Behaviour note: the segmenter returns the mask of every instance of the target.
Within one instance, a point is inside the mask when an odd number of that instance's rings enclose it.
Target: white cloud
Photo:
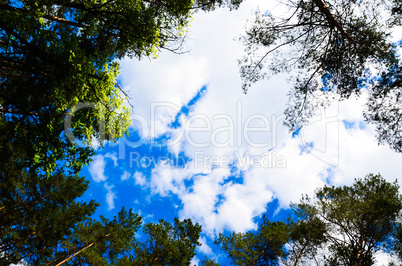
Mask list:
[[[269,191],[266,186],[253,182],[249,182],[243,185],[239,184],[235,184],[228,186],[223,195],[225,199],[223,203],[219,206],[217,210],[219,214],[217,219],[218,223],[221,227],[219,231],[225,228],[226,229],[238,232],[243,232],[250,229],[257,229],[253,221],[253,217],[260,215],[265,212],[266,203],[272,200],[272,192]]]
[[[183,181],[186,178],[191,176],[187,173],[186,173],[180,169],[176,168],[165,167],[160,164],[152,171],[151,177],[150,184],[152,193],[157,193],[163,196],[167,196],[170,193],[178,194],[182,191],[185,191],[185,187]]]
[[[193,257],[190,264],[193,265],[198,266],[200,262],[200,261],[196,256],[194,257]]]
[[[208,256],[209,255],[213,255],[213,252],[210,246],[208,245],[205,237],[200,237],[199,241],[201,244],[201,246],[197,247],[197,250]]]
[[[106,202],[108,206],[108,210],[111,210],[115,208],[114,201],[115,198],[117,198],[115,192],[114,192],[111,190],[115,187],[113,185],[109,185],[106,183],[105,182],[104,186],[107,191],[108,191],[106,195]]]
[[[393,265],[398,265],[399,262],[400,264],[400,260],[394,255],[389,254],[381,251],[377,251],[374,255],[375,259],[375,266],[388,266],[392,262],[395,264]]]
[[[142,187],[146,187],[147,185],[147,181],[145,176],[140,172],[135,172],[135,174],[133,176],[135,180],[135,184],[140,186]]]
[[[121,181],[124,181],[129,179],[131,175],[128,171],[124,171],[123,175],[121,177]]]
[[[287,207],[290,202],[297,202],[303,193],[312,195],[317,187],[323,186],[327,180],[334,185],[351,184],[356,177],[361,177],[371,172],[380,172],[390,181],[402,174],[399,164],[402,155],[396,154],[386,146],[377,146],[373,127],[369,125],[347,129],[342,124],[342,120],[364,123],[362,115],[364,96],[357,100],[352,99],[333,105],[331,110],[322,113],[306,127],[297,138],[293,138],[282,124],[290,86],[286,80],[287,75],[280,75],[255,84],[245,96],[241,90],[239,74],[236,60],[241,57],[244,48],[233,39],[243,31],[245,20],[259,4],[261,10],[273,9],[271,1],[244,1],[239,11],[218,10],[207,14],[197,13],[190,29],[188,44],[192,52],[180,56],[163,52],[156,61],[122,60],[121,77],[124,89],[130,92],[134,106],[133,117],[141,122],[143,135],[153,137],[168,133],[174,136],[183,134],[169,149],[173,154],[185,153],[192,161],[185,170],[178,168],[159,165],[153,170],[149,182],[151,193],[167,196],[175,193],[182,200],[182,208],[179,212],[181,218],[191,218],[200,223],[208,234],[215,234],[225,229],[243,231],[255,228],[253,217],[262,214],[270,201],[277,198],[281,207]],[[242,183],[229,182],[228,178],[232,175],[229,168],[213,166],[210,162],[215,158],[227,158],[231,164],[246,154],[256,157],[275,155],[267,167],[238,166],[244,171]],[[206,93],[193,107],[188,117],[182,116],[185,121],[180,128],[172,129],[168,127],[183,104],[187,103],[204,84],[208,86]],[[133,175],[137,185],[144,186],[148,184],[145,176],[138,172]],[[314,143],[310,152],[301,153],[300,145]],[[278,167],[278,158],[285,158],[285,166]],[[193,132],[195,127],[201,127],[204,131]],[[257,127],[265,127],[264,132],[257,132]],[[185,185],[185,181],[193,181],[191,185]]]
[[[194,181],[194,185],[192,186],[191,191],[179,191],[183,205],[183,209],[179,213],[181,218],[191,217],[202,225],[203,231],[211,235],[224,228],[222,225],[218,223],[219,216],[220,214],[216,212],[216,206],[219,201],[219,195],[222,194],[224,188],[222,185],[223,181],[230,175],[229,169],[217,168],[207,174],[193,177]],[[231,222],[236,223],[236,220]]]
[[[114,167],[116,167],[118,166],[118,159],[116,155],[116,153],[108,153],[103,157],[110,158],[112,161],[113,159]]]
[[[100,155],[96,155],[93,157],[93,161],[89,166],[89,171],[92,177],[95,182],[101,182],[106,180],[107,178],[104,173],[106,163],[103,156],[99,154]]]

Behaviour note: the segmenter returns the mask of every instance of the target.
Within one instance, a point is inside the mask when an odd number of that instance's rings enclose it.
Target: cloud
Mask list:
[[[114,167],[116,167],[118,166],[118,159],[116,155],[116,153],[108,153],[103,157],[110,158],[112,161],[113,159]]]
[[[178,194],[182,191],[185,191],[185,186],[183,180],[191,176],[189,173],[183,171],[183,169],[166,166],[161,163],[154,170],[151,175],[150,185],[152,193],[156,193],[165,196],[169,195],[171,193]],[[143,179],[140,179],[141,183]]]
[[[108,191],[106,195],[106,202],[108,206],[108,209],[109,211],[115,208],[114,201],[115,198],[117,198],[115,193],[111,190],[115,187],[113,185],[109,185],[106,183],[105,182],[104,186],[107,191]]]
[[[395,255],[389,254],[385,252],[381,251],[377,251],[374,255],[375,260],[375,264],[374,265],[380,266],[397,265],[400,261]],[[391,264],[392,263],[394,264]]]
[[[190,264],[193,265],[199,265],[200,261],[197,257],[198,256],[194,256],[192,259]]]
[[[257,228],[253,218],[265,212],[267,204],[277,198],[281,208],[287,208],[291,202],[298,202],[302,194],[313,195],[316,188],[329,184],[351,184],[354,178],[361,177],[370,172],[381,172],[390,182],[396,173],[401,173],[397,163],[402,157],[385,146],[378,146],[374,137],[375,132],[371,125],[345,127],[343,121],[347,119],[358,125],[364,123],[362,115],[356,115],[358,102],[351,100],[324,112],[295,137],[285,131],[279,130],[277,133],[282,135],[274,148],[264,149],[247,146],[222,148],[211,146],[204,149],[190,145],[184,140],[181,147],[190,160],[185,168],[159,164],[151,173],[151,192],[162,196],[177,195],[182,203],[179,213],[181,218],[191,218],[202,225],[205,233],[211,236],[226,229],[241,232]],[[301,152],[303,143],[312,143],[309,152]],[[229,162],[225,167],[216,162],[223,158]]]
[[[256,229],[256,226],[253,220],[254,216],[258,216],[265,212],[266,203],[272,200],[272,192],[258,184],[250,185],[254,187],[253,189],[246,185],[234,184],[227,187],[227,188],[223,195],[224,201],[217,209],[218,214],[217,223],[221,227],[219,231],[225,229],[239,232],[243,232],[250,229]]]
[[[147,181],[145,176],[140,172],[135,172],[135,174],[133,176],[135,180],[135,184],[140,186],[142,187],[146,187],[147,185]]]
[[[333,103],[330,109],[323,111],[318,110],[318,115],[294,137],[283,124],[290,85],[287,81],[288,75],[282,74],[254,84],[246,96],[242,92],[237,63],[243,52],[243,46],[234,40],[243,31],[245,21],[259,4],[261,10],[275,11],[270,1],[245,1],[238,11],[219,10],[209,13],[197,13],[190,29],[188,42],[191,52],[180,56],[163,52],[156,61],[139,61],[126,59],[122,61],[120,79],[124,89],[132,96],[134,128],[150,142],[161,136],[173,136],[174,141],[167,151],[176,155],[181,154],[190,160],[185,168],[158,162],[148,168],[146,173],[134,172],[135,185],[150,187],[150,193],[167,197],[175,194],[181,202],[179,213],[180,218],[191,218],[200,223],[210,236],[227,229],[241,231],[257,228],[253,218],[265,212],[267,204],[277,198],[281,208],[287,208],[290,202],[298,202],[302,194],[313,195],[315,189],[328,183],[336,185],[351,184],[356,177],[362,177],[370,172],[380,172],[390,181],[402,174],[399,164],[402,155],[396,154],[386,146],[377,146],[374,127],[365,124],[362,114],[364,107],[364,91],[362,97]],[[103,174],[104,162],[99,156],[89,168],[94,180],[106,180]],[[186,113],[181,111],[205,85],[206,89]],[[253,162],[242,163],[247,156],[256,160],[265,160],[266,164],[258,166]],[[130,174],[123,173],[120,180],[126,180]],[[179,126],[172,126],[176,119],[181,122]],[[343,121],[348,121],[349,125],[360,125],[345,127]],[[110,155],[116,166],[118,159]],[[307,144],[309,150],[301,151]]]
[[[125,171],[124,171],[123,175],[121,177],[121,181],[124,181],[129,179],[131,175],[129,172]]]
[[[115,168],[118,164],[117,161],[118,159],[116,155],[116,153],[108,153],[104,155],[100,154],[93,156],[92,160],[94,161],[90,163],[90,164],[88,169],[92,177],[93,181],[97,182],[101,182],[106,181],[108,177],[105,174],[106,162],[105,158],[108,158],[112,160]]]
[[[106,180],[107,178],[104,173],[105,171],[105,167],[106,163],[103,155],[100,154],[93,157],[93,161],[89,166],[89,171],[92,177],[95,182],[101,182]]]
[[[205,237],[200,237],[199,241],[201,244],[201,246],[197,247],[198,251],[199,251],[206,255],[213,255],[213,252],[211,248],[207,243],[207,241]]]
[[[223,229],[222,225],[217,222],[219,213],[216,212],[216,205],[219,204],[219,195],[221,195],[224,190],[223,184],[225,179],[230,175],[229,169],[220,168],[216,168],[205,174],[193,176],[194,181],[194,185],[187,190],[179,191],[181,200],[183,204],[183,207],[179,214],[181,218],[185,218],[190,217],[201,224],[204,232],[213,235],[215,232]]]

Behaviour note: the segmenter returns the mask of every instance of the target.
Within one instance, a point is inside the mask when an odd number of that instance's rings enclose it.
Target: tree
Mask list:
[[[148,223],[143,228],[143,232],[147,239],[139,245],[136,250],[136,260],[134,260],[136,265],[190,265],[191,260],[195,255],[195,247],[201,245],[198,241],[201,230],[201,226],[197,224],[193,224],[190,219],[185,219],[181,221],[175,217],[174,223],[170,224],[163,220],[159,220],[159,223]]]
[[[402,209],[402,199],[397,182],[389,183],[379,175],[368,174],[364,179],[356,179],[352,186],[332,187],[325,187],[317,189],[314,199],[304,196],[299,204],[291,204],[293,212],[286,223],[271,223],[264,216],[263,223],[256,232],[234,233],[228,236],[220,235],[217,242],[233,261],[237,265],[274,265],[280,258],[283,264],[296,266],[304,263],[308,265],[352,265],[356,266],[373,265],[375,252],[380,250],[400,255],[401,235],[400,213]],[[269,257],[258,256],[266,252],[264,247],[270,247]]]
[[[62,182],[62,191],[49,191],[49,194],[38,200],[32,199],[12,208],[8,206],[2,209],[1,223],[0,264],[7,265],[20,262],[22,260],[30,265],[171,265],[188,265],[195,254],[195,246],[200,245],[198,241],[202,227],[188,219],[180,221],[176,218],[173,225],[161,219],[158,224],[150,223],[142,225],[142,218],[131,210],[127,212],[124,207],[112,221],[102,216],[99,221],[89,218],[97,205],[93,202],[81,204],[73,201],[75,193],[65,189],[68,183]],[[143,225],[143,235],[137,232]],[[77,180],[66,179],[66,181],[74,181],[82,186]]]
[[[100,221],[88,219],[78,224],[72,235],[63,241],[58,248],[54,250],[52,255],[47,258],[49,265],[127,265],[127,259],[134,255],[133,249],[138,243],[135,235],[137,231],[141,226],[142,220],[140,216],[132,212],[132,210],[127,212],[124,207],[112,221],[100,215]]]
[[[286,256],[284,249],[284,245],[289,241],[289,229],[288,225],[282,222],[274,222],[272,223],[264,216],[261,224],[256,232],[238,233],[234,232],[227,236],[220,234],[218,239],[214,242],[219,245],[220,245],[221,249],[227,253],[235,265],[278,265],[279,258]]]
[[[88,108],[75,112],[72,121],[73,135],[85,143],[90,143],[93,136],[101,141],[115,139],[123,135],[127,128],[129,120],[128,109],[124,107],[120,89],[115,80],[118,73],[118,65],[115,60],[126,55],[138,57],[156,55],[157,49],[167,47],[180,40],[189,21],[192,1],[176,1],[171,4],[137,1],[107,1],[78,3],[74,1],[24,1],[19,4],[3,0],[0,5],[0,50],[2,66],[0,74],[1,79],[0,98],[2,126],[1,131],[7,133],[11,146],[22,145],[26,151],[25,158],[19,158],[21,167],[40,168],[45,171],[53,171],[57,161],[65,160],[78,155],[83,162],[89,156],[88,149],[77,149],[73,143],[67,143],[71,137],[64,130],[64,118],[78,103],[90,103]],[[13,158],[13,150],[4,147],[1,153]]]
[[[252,83],[279,72],[297,71],[293,78],[294,87],[290,94],[289,105],[285,113],[287,117],[285,124],[289,126],[291,131],[295,131],[307,123],[319,106],[326,106],[332,99],[345,99],[353,95],[360,95],[363,90],[369,90],[370,99],[367,103],[366,121],[377,125],[378,138],[381,143],[387,143],[398,152],[402,151],[400,139],[400,114],[396,109],[400,109],[399,97],[401,68],[396,50],[397,44],[390,43],[390,33],[394,26],[401,25],[401,8],[400,1],[385,0],[349,1],[298,0],[288,1],[283,6],[288,9],[288,16],[279,18],[268,12],[264,13],[256,12],[256,18],[241,39],[245,46],[246,55],[239,62],[244,91],[246,92]],[[384,72],[379,80],[372,79],[376,75],[380,75]]]
[[[387,143],[398,152],[402,152],[401,127],[401,117],[402,115],[400,105],[400,99],[402,84],[402,62],[398,63],[383,72],[370,93],[367,105],[367,110],[365,114],[366,120],[376,125],[377,137],[380,143],[384,144]]]
[[[316,217],[316,212],[314,208],[303,204],[299,205],[291,204],[291,207],[294,213],[293,217],[289,217],[287,222],[290,228],[290,239],[288,243],[289,251],[287,258],[282,262],[286,265],[296,266],[301,264],[303,260],[312,261],[312,260],[317,261],[316,257],[318,250],[328,243],[325,237],[327,226],[323,221]]]
[[[16,262],[22,259],[41,266],[59,247],[67,255],[75,247],[81,255],[75,257],[80,258],[87,253],[85,261],[93,259],[90,251],[97,250],[99,254],[94,257],[100,263],[109,263],[100,247],[110,239],[118,226],[132,230],[136,229],[137,216],[130,213],[127,218],[110,221],[103,220],[99,223],[88,219],[97,205],[93,202],[87,203],[74,202],[86,190],[87,182],[78,174],[83,165],[88,164],[95,150],[79,143],[90,144],[93,138],[103,141],[116,139],[126,133],[129,122],[129,113],[123,102],[128,99],[117,83],[118,67],[117,59],[127,56],[141,58],[145,56],[156,56],[160,49],[167,49],[176,52],[180,51],[193,10],[200,9],[211,10],[219,6],[237,7],[241,0],[198,1],[142,1],[138,0],[94,1],[57,0],[51,1],[12,1],[0,0],[0,214],[2,239],[0,243],[2,263]],[[96,229],[102,233],[90,241],[75,235],[75,246],[61,245],[73,241],[70,237],[81,230],[86,230],[86,237]],[[186,222],[183,228],[190,230],[190,222]],[[192,228],[193,235],[198,230]]]
[[[220,264],[215,261],[214,260],[207,257],[206,257],[202,260],[201,265],[204,266],[219,266]]]
[[[402,208],[402,198],[399,192],[399,185],[395,182],[391,184],[379,175],[368,174],[364,179],[356,179],[352,186],[334,187],[325,187],[317,191],[316,196],[316,200],[312,205],[317,211],[317,217],[328,225],[326,236],[332,255],[328,257],[328,261],[333,265],[345,264],[346,265],[372,265],[374,260],[373,256],[375,251],[382,250],[388,251],[392,250],[395,240],[395,230],[399,225],[398,220],[399,214]]]
[[[63,264],[68,265],[142,265],[190,265],[191,260],[195,254],[195,247],[200,244],[198,241],[200,234],[201,228],[198,224],[194,224],[188,219],[180,221],[176,218],[173,225],[161,219],[158,224],[150,223],[142,225],[141,217],[131,211],[127,212],[123,208],[121,212],[111,221],[101,216],[101,221],[88,220],[80,224],[75,231],[73,236],[63,242],[55,256],[57,258],[50,262],[55,265],[59,265]],[[136,237],[137,231],[143,225],[143,241]]]
[[[156,56],[160,49],[180,52],[192,11],[198,9],[211,10],[218,6],[227,6],[235,9],[241,1],[184,1],[90,1],[81,2],[62,0],[53,1],[0,1],[0,130],[3,136],[5,145],[0,145],[0,163],[6,165],[11,157],[22,168],[51,172],[57,168],[57,162],[68,162],[63,168],[74,168],[73,172],[87,162],[92,154],[91,148],[83,148],[70,141],[75,139],[89,145],[94,137],[101,142],[118,138],[125,134],[130,120],[129,111],[124,105],[127,96],[115,81],[120,69],[116,60],[125,56],[141,58],[145,56]],[[66,129],[66,121],[72,121]],[[82,109],[75,111],[78,104]],[[20,147],[23,151],[16,152]]]
[[[53,250],[65,239],[71,235],[77,223],[84,221],[90,217],[94,212],[98,204],[93,201],[86,203],[76,201],[86,190],[89,182],[75,176],[66,176],[62,173],[55,174],[49,178],[30,174],[25,171],[16,172],[14,176],[6,176],[0,184],[0,265],[9,265],[23,260],[34,265],[44,265]]]
[[[226,237],[221,233],[215,243],[220,245],[222,250],[224,250],[232,260],[235,265],[278,265],[280,261],[283,265],[291,265],[295,266],[300,264],[303,259],[314,259],[318,249],[326,242],[325,235],[327,225],[316,217],[314,210],[305,206],[301,208],[295,205],[291,205],[295,215],[288,218],[286,222],[271,222],[263,215],[262,223],[255,232],[239,233],[234,232]],[[206,265],[212,264],[215,262],[205,261]]]

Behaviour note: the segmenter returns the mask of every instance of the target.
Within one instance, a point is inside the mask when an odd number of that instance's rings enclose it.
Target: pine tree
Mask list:
[[[238,233],[234,232],[227,236],[220,234],[218,239],[214,242],[219,245],[220,245],[221,249],[227,253],[235,265],[279,265],[280,257],[285,257],[284,246],[289,240],[289,226],[282,222],[271,222],[264,216],[261,224],[256,232]]]
[[[5,177],[0,184],[0,265],[8,265],[12,263],[16,263],[22,260],[34,265],[43,265],[49,255],[65,238],[71,235],[76,224],[89,218],[94,212],[98,204],[93,201],[86,203],[80,202],[76,200],[87,190],[88,182],[81,178],[74,176],[67,176],[62,173],[55,174],[49,178],[30,174],[25,171],[21,171]]]
[[[286,222],[270,222],[265,216],[258,230],[245,233],[233,233],[228,236],[220,235],[217,242],[233,261],[237,265],[275,265],[280,261],[285,265],[350,265],[359,266],[374,265],[374,252],[381,251],[397,254],[401,257],[401,233],[400,212],[402,208],[402,199],[397,182],[389,183],[379,175],[368,174],[364,179],[356,179],[352,186],[332,187],[327,186],[317,189],[314,197],[303,196],[299,204],[290,204],[293,212]]]
[[[401,88],[401,65],[397,50],[401,43],[391,43],[391,32],[401,25],[401,3],[396,0],[375,0],[365,1],[299,0],[297,1],[284,1],[283,6],[289,10],[284,17],[277,17],[268,11],[264,13],[257,12],[254,20],[249,27],[245,35],[240,38],[245,47],[246,55],[239,60],[240,72],[243,82],[243,89],[245,93],[254,82],[281,72],[292,72],[293,87],[290,94],[285,123],[293,133],[305,125],[321,106],[327,106],[331,101],[346,99],[353,95],[360,96],[363,90],[368,90],[370,96],[365,113],[366,122],[376,124],[379,142],[388,144],[397,152],[402,152],[400,108],[401,104],[399,96]],[[379,80],[375,76],[382,76]]]

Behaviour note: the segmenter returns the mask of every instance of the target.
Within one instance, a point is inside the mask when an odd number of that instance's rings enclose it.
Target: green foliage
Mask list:
[[[316,217],[317,211],[314,207],[302,203],[298,205],[291,204],[292,209],[294,212],[294,216],[288,219],[288,223],[290,227],[290,237],[289,246],[290,246],[289,255],[287,261],[294,265],[296,265],[304,260],[311,260],[315,258],[318,250],[328,243],[325,236],[327,229],[327,224]]]
[[[6,123],[4,132],[13,124],[19,134],[23,133],[33,127],[37,127],[44,133],[29,134],[22,136],[16,135],[15,143],[22,138],[31,144],[26,155],[27,165],[33,169],[41,161],[48,161],[49,169],[39,165],[44,171],[52,171],[57,161],[66,160],[80,152],[79,157],[88,156],[88,151],[76,149],[64,135],[64,116],[77,104],[86,102],[95,104],[90,108],[84,109],[74,114],[72,122],[74,136],[85,143],[90,143],[93,136],[101,141],[114,139],[123,135],[129,123],[128,109],[124,107],[120,91],[115,79],[118,74],[118,64],[112,60],[117,57],[150,55],[167,42],[162,40],[170,38],[166,34],[176,34],[167,30],[180,26],[174,20],[175,16],[184,23],[189,19],[189,8],[175,14],[168,8],[155,18],[155,7],[146,7],[142,1],[118,1],[101,3],[87,2],[80,4],[70,1],[37,1],[24,3],[23,7],[17,7],[9,3],[0,5],[1,14],[0,25],[0,47],[1,59],[4,65],[1,70],[0,100],[3,113],[1,119]],[[53,145],[45,146],[52,141],[63,147],[53,149]],[[162,37],[161,31],[166,31]],[[12,153],[7,157],[14,157]]]
[[[325,187],[318,190],[316,194],[317,198],[316,206],[319,211],[316,215],[326,223],[329,228],[328,235],[329,235],[330,247],[333,253],[329,260],[338,263],[344,263],[350,265],[371,265],[373,261],[373,252],[379,249],[389,250],[392,246],[393,237],[397,223],[399,213],[402,208],[402,198],[399,192],[399,187],[396,182],[392,183],[388,182],[379,175],[374,175],[370,174],[363,179],[356,179],[355,183],[351,186],[335,187]]]
[[[67,263],[77,263],[131,265],[133,259],[129,252],[137,251],[147,257],[147,252],[162,252],[165,257],[157,259],[172,264],[174,260],[188,263],[198,242],[200,227],[188,221],[175,221],[174,227],[167,223],[146,226],[150,236],[149,245],[157,240],[156,251],[147,246],[139,247],[134,235],[140,224],[140,218],[131,212],[122,211],[112,222],[103,218],[98,222],[87,218],[94,212],[97,203],[80,203],[75,201],[87,189],[87,183],[79,174],[81,168],[89,162],[94,151],[89,145],[94,137],[99,141],[113,141],[126,133],[130,122],[129,110],[125,105],[127,97],[116,82],[119,66],[116,60],[126,56],[140,58],[145,56],[156,57],[161,48],[179,53],[194,9],[211,10],[219,6],[237,7],[240,1],[199,1],[195,3],[191,0],[157,1],[130,0],[102,1],[41,0],[37,1],[0,1],[0,222],[0,258],[1,264],[24,260],[35,265],[43,265],[48,262],[55,263],[75,252],[80,252]],[[172,238],[162,240],[158,230]]]
[[[291,204],[293,213],[286,223],[278,222],[270,222],[264,215],[263,222],[257,230],[244,233],[233,233],[227,236],[221,234],[216,242],[230,257],[235,265],[276,265],[280,261],[285,265],[353,265],[358,266],[374,264],[374,252],[381,250],[385,252],[398,254],[401,258],[401,247],[402,233],[400,221],[400,213],[402,209],[402,199],[397,182],[389,183],[379,175],[368,174],[364,179],[356,179],[352,186],[332,187],[325,187],[317,189],[315,197],[311,198],[303,196],[299,204]]]
[[[62,167],[76,172],[87,162],[91,154],[91,148],[78,148],[76,143],[71,143],[71,139],[78,139],[78,143],[90,144],[94,137],[101,142],[118,138],[124,135],[130,122],[129,110],[123,105],[127,97],[115,81],[120,69],[116,60],[125,56],[141,58],[145,56],[156,56],[160,48],[179,52],[192,14],[193,0],[164,2],[156,1],[86,1],[82,2],[62,0],[46,1],[48,0],[16,2],[8,1],[0,1],[0,131],[5,133],[4,142],[9,145],[0,145],[0,154],[4,154],[6,158],[15,158],[20,168],[44,171],[49,174],[57,169],[57,162],[69,162]],[[230,4],[222,1],[202,1],[197,3],[212,10],[215,6]],[[87,107],[75,112],[77,105],[86,103]],[[22,151],[14,152],[14,146],[20,146],[24,153],[22,158]]]
[[[147,239],[142,242],[138,240],[136,236],[138,230],[141,226],[141,217],[131,212],[131,210],[128,212],[123,209],[112,222],[102,216],[100,223],[89,219],[84,223],[78,225],[73,237],[63,242],[61,248],[63,251],[56,254],[56,259],[54,263],[66,260],[66,265],[74,265],[77,263],[82,263],[94,265],[188,265],[195,254],[195,247],[200,244],[198,240],[201,228],[198,224],[193,225],[189,219],[180,221],[176,218],[173,225],[163,220],[156,224],[151,223],[143,225],[143,238]]]
[[[211,10],[218,6],[237,7],[240,1],[172,1],[167,2],[134,0],[128,1],[87,1],[81,2],[64,0],[42,1],[0,1],[0,132],[4,133],[0,152],[5,158],[0,157],[0,164],[6,165],[9,157],[22,168],[28,168],[32,171],[44,171],[49,175],[58,168],[61,162],[67,162],[62,168],[77,173],[82,165],[86,164],[92,154],[92,148],[82,148],[76,143],[71,143],[71,139],[77,139],[79,143],[90,144],[93,138],[101,142],[118,138],[125,134],[130,122],[129,109],[123,104],[127,98],[115,80],[119,72],[117,60],[125,56],[141,58],[145,56],[156,56],[160,48],[176,52],[180,51],[193,10],[200,9]],[[77,105],[86,103],[87,107],[75,112]],[[14,151],[14,147],[22,148]]]
[[[200,9],[206,11],[212,11],[216,9],[218,7],[228,7],[230,10],[237,9],[242,2],[244,0],[195,0],[194,3],[194,8]]]
[[[74,231],[73,235],[62,242],[62,243],[49,261],[54,265],[62,262],[66,265],[86,264],[93,265],[130,265],[125,262],[133,255],[133,248],[138,244],[135,235],[141,224],[141,217],[131,211],[128,212],[123,208],[114,219],[110,221],[101,215],[99,222],[92,219],[88,219],[83,222],[78,224]]]
[[[2,214],[0,221],[2,225],[0,233],[2,239],[0,265],[8,265],[23,260],[30,265],[98,265],[190,265],[191,260],[195,255],[195,247],[200,244],[198,240],[200,236],[201,228],[198,224],[194,224],[188,219],[180,221],[176,218],[173,225],[161,219],[158,224],[151,223],[143,225],[142,218],[131,210],[127,212],[124,207],[112,221],[102,216],[99,221],[89,218],[97,205],[93,202],[87,203],[78,203],[74,201],[75,197],[84,191],[79,186],[85,183],[69,179],[63,180],[59,177],[50,180],[64,181],[56,190],[49,193],[42,198],[43,195],[38,195],[38,200],[34,198],[11,206],[11,202],[6,202],[5,207],[0,210]],[[77,191],[66,191],[66,181],[78,186]],[[147,239],[142,241],[138,229],[142,226],[143,230],[142,238]]]
[[[82,178],[78,178],[74,176],[66,176],[61,173],[54,174],[51,178],[45,178],[30,174],[24,171],[18,171],[13,176],[9,175],[0,182],[0,265],[7,265],[18,262],[23,259],[31,264],[38,265],[43,265],[47,258],[62,240],[70,236],[76,223],[83,221],[93,214],[98,204],[92,201],[88,203],[77,202],[76,199],[80,197],[84,193],[88,186],[88,182]]]
[[[202,266],[219,266],[220,264],[211,259],[207,258],[206,258],[202,260],[201,263]]]
[[[135,263],[138,265],[151,265],[155,264],[160,265],[190,265],[191,260],[195,255],[195,247],[201,245],[198,241],[201,230],[201,226],[197,224],[193,224],[189,218],[179,222],[179,219],[175,218],[174,224],[170,224],[165,221],[161,220],[157,223],[148,223],[143,227],[143,231],[147,238],[145,242],[138,246],[136,251],[137,253]]]
[[[235,265],[278,265],[279,257],[287,256],[284,250],[284,246],[289,240],[289,226],[282,222],[270,222],[264,215],[262,223],[256,232],[238,233],[233,232],[233,233],[227,236],[220,234],[218,239],[214,242],[219,245],[220,245],[221,249],[227,253]]]
[[[309,261],[320,261],[319,265],[374,265],[374,253],[379,250],[391,253],[400,244],[396,234],[399,227],[399,214],[402,209],[402,200],[397,182],[389,183],[379,175],[368,174],[364,179],[356,179],[352,186],[332,187],[324,187],[317,190],[314,198],[303,197],[299,204],[293,204],[292,207],[298,220],[291,230],[292,248],[292,255],[288,259],[293,263],[298,262],[297,258]],[[316,255],[319,250],[325,254],[317,259]],[[329,248],[325,253],[324,248]]]

